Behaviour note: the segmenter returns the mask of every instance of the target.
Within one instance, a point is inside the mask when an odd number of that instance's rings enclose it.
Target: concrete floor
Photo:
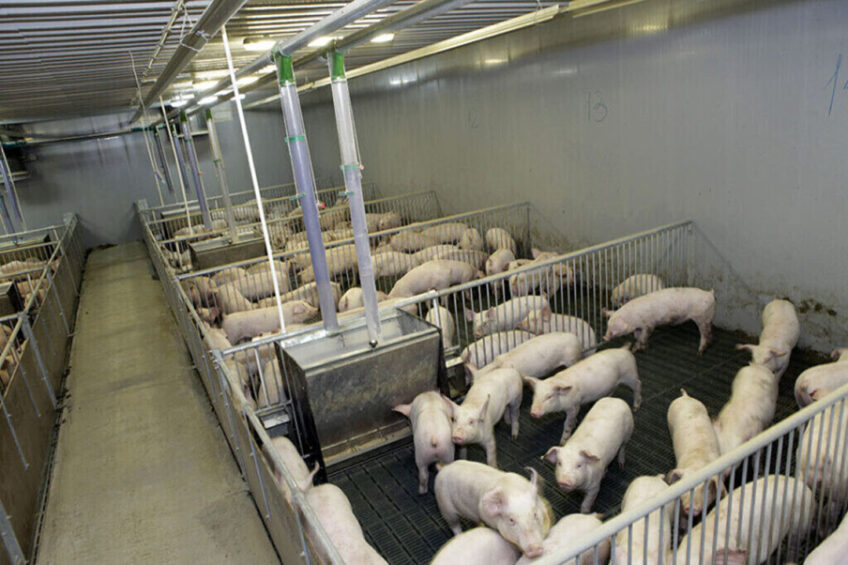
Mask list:
[[[166,303],[160,282],[152,279],[142,243],[131,243],[92,252],[86,265],[67,384],[68,395],[60,431],[37,562],[46,564],[221,563],[280,563],[236,465]]]

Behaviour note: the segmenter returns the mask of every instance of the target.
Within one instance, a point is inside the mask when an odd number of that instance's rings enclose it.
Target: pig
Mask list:
[[[350,212],[346,203],[338,203],[332,207],[319,212],[319,223],[322,230],[330,230],[339,224],[341,224],[349,220],[350,216]]]
[[[246,298],[250,300],[257,300],[274,295],[274,290],[273,281],[270,270],[267,271],[241,277],[233,280],[228,284],[236,289]],[[287,293],[290,289],[290,283],[288,274],[278,273],[277,281],[280,294]]]
[[[341,489],[334,485],[328,483],[317,486],[307,486],[304,494],[316,517],[341,557],[344,563],[363,565],[387,565],[386,561],[366,541],[360,525],[345,494]],[[307,523],[304,528],[308,536],[315,537]],[[328,556],[324,556],[323,562],[329,562]]]
[[[429,466],[434,463],[448,464],[454,461],[455,448],[452,442],[452,426],[451,417],[454,409],[449,400],[443,398],[438,391],[427,391],[417,395],[411,404],[402,404],[394,407],[393,410],[402,414],[410,420],[413,432],[415,452],[415,461],[419,475],[419,483],[418,494],[424,494],[428,492]]]
[[[796,459],[799,475],[810,488],[814,489],[818,496],[830,509],[839,511],[843,508],[845,497],[848,492],[848,458],[846,452],[848,429],[848,403],[838,402],[815,416],[805,427],[798,444]]]
[[[468,461],[455,461],[442,469],[436,477],[434,490],[439,509],[455,536],[462,533],[460,518],[465,518],[475,523],[482,523],[497,530],[503,538],[519,547],[524,554],[533,558],[541,556],[543,551],[543,540],[551,529],[552,515],[550,504],[539,494],[540,486],[537,472],[531,468],[531,481],[515,473],[506,473],[480,463]]]
[[[811,367],[802,372],[796,380],[794,390],[795,397],[799,407],[803,407],[827,395],[848,382],[848,357],[843,356],[843,350],[836,350],[831,355],[836,361]]]
[[[681,538],[677,547],[675,562],[706,565],[755,563],[764,563],[789,533],[791,540],[800,540],[810,530],[815,503],[812,491],[795,478],[778,475],[768,475],[734,489],[728,498],[732,503],[722,503],[708,513],[703,520],[692,528],[687,536]],[[705,561],[699,560],[703,545]]]
[[[603,340],[608,341],[617,337],[633,333],[637,340],[634,346],[634,351],[644,348],[651,333],[658,325],[677,325],[690,320],[696,323],[700,332],[700,340],[698,355],[702,354],[711,341],[712,323],[715,311],[715,296],[713,290],[707,291],[695,288],[666,288],[633,299],[614,312],[604,311],[605,315],[609,316],[608,328]]]
[[[611,294],[611,302],[615,307],[619,307],[630,300],[637,297],[665,288],[662,279],[657,275],[641,273],[630,276],[617,286],[613,290]]]
[[[437,305],[430,308],[425,316],[425,320],[441,329],[441,333],[443,348],[446,350],[452,347],[454,343],[455,333],[455,324],[453,316],[447,309],[442,306]]]
[[[543,543],[543,556],[554,554],[563,555],[572,553],[578,544],[582,543],[584,537],[593,530],[602,525],[601,514],[584,514],[577,513],[564,516],[553,526]],[[580,559],[576,563],[582,565],[606,565],[610,555],[610,541],[606,539],[597,546],[597,563],[595,559],[595,549],[590,549],[581,554]],[[531,565],[540,561],[523,556],[514,565]],[[568,565],[576,565],[574,560],[569,560]]]
[[[737,345],[737,349],[746,349],[750,351],[754,362],[765,366],[771,370],[778,380],[783,375],[789,364],[791,351],[796,345],[800,335],[800,325],[794,305],[790,301],[776,299],[768,303],[762,312],[762,322],[763,326],[758,345],[742,344]]]
[[[252,275],[267,274],[271,272],[271,266],[267,260],[247,266],[245,269],[246,275]],[[290,266],[289,262],[281,260],[274,260],[274,270],[277,272],[278,276],[284,276],[288,277]]]
[[[305,301],[315,308],[319,308],[319,297],[316,283],[312,282],[301,286],[294,290],[281,295],[281,302],[287,302],[301,300]],[[338,283],[332,282],[330,284],[333,293],[334,305],[337,308],[341,295],[341,288]],[[257,303],[260,308],[276,306],[276,300],[274,296],[261,300]]]
[[[205,329],[204,342],[206,344],[207,348],[211,350],[218,349],[223,351],[231,348],[232,344],[227,337],[224,331],[207,325]]]
[[[352,227],[338,227],[335,229],[324,232],[325,241],[344,241],[353,239],[354,236]]]
[[[498,227],[487,230],[485,236],[486,244],[494,251],[504,249],[510,251],[513,256],[517,255],[517,246],[514,240],[507,230]]]
[[[521,375],[512,368],[492,370],[480,376],[469,389],[461,406],[452,403],[453,411],[452,440],[456,445],[481,444],[485,450],[488,466],[497,467],[497,456],[494,429],[495,423],[503,417],[505,423],[511,425],[511,437],[517,439],[519,431],[519,409],[522,401],[523,387]]]
[[[437,259],[452,260],[464,262],[469,264],[479,271],[483,269],[488,256],[485,252],[474,250],[456,249],[439,253],[435,258]]]
[[[446,222],[426,228],[421,231],[422,236],[434,244],[445,243],[457,243],[469,229],[468,225],[458,222]]]
[[[542,458],[554,464],[557,484],[568,492],[576,490],[586,493],[581,504],[581,512],[585,514],[590,512],[600,489],[600,485],[608,465],[617,454],[620,467],[624,465],[624,447],[632,434],[634,425],[633,417],[629,406],[622,399],[608,397],[599,399],[592,407],[574,433],[562,446],[551,447]]]
[[[230,342],[235,344],[246,338],[254,337],[263,333],[280,331],[280,322],[276,306],[272,306],[245,312],[238,312],[224,316],[222,328]],[[301,323],[315,316],[318,310],[304,301],[293,301],[282,304],[285,323]]]
[[[810,553],[809,553],[804,561],[804,565],[833,565],[841,562],[848,554],[848,514],[842,520],[838,528],[826,538]]]
[[[669,484],[676,482],[687,475],[696,472],[718,458],[721,454],[717,437],[707,410],[703,403],[687,394],[685,390],[681,388],[681,395],[670,404],[667,413],[667,421],[672,440],[677,466],[667,474],[667,480]],[[681,522],[690,515],[696,518],[711,505],[723,488],[723,484],[718,477],[712,477],[705,490],[702,486],[695,487],[693,496],[688,492],[681,497]]]
[[[617,562],[633,564],[656,565],[663,563],[670,563],[672,533],[671,532],[674,502],[666,504],[663,509],[658,509],[650,513],[646,519],[640,519],[634,523],[630,529],[625,528],[616,535],[614,553]],[[640,476],[633,480],[628,487],[622,500],[621,512],[625,512],[637,507],[666,489],[668,485],[663,479],[661,474],[656,476]],[[647,546],[645,537],[647,533]]]
[[[213,303],[215,297],[216,285],[211,277],[205,276],[197,276],[187,280],[182,281],[184,289],[185,289],[189,298],[196,307],[206,307]]]
[[[577,337],[573,333],[555,332],[535,337],[519,345],[510,351],[500,355],[493,361],[478,371],[473,367],[467,364],[466,368],[473,376],[492,370],[500,368],[513,368],[523,376],[541,378],[547,376],[555,370],[562,367],[570,367],[580,360],[582,355],[582,347]]]
[[[225,285],[235,279],[243,277],[246,273],[244,269],[240,267],[231,267],[215,273],[212,277],[214,284],[217,286]]]
[[[401,227],[403,221],[401,217],[397,212],[390,211],[382,214],[381,213],[378,221],[377,230],[381,231],[393,229]]]
[[[430,260],[411,270],[397,281],[389,293],[389,297],[396,298],[411,297],[432,290],[440,290],[456,285],[466,283],[483,275],[472,266],[464,262],[447,260]]]
[[[393,277],[402,276],[412,269],[420,264],[413,255],[396,251],[383,251],[371,255],[372,268],[375,278],[386,277]]]
[[[438,258],[440,254],[461,250],[455,245],[451,245],[441,244],[437,245],[429,246],[412,254],[416,261],[420,264],[430,260]]]
[[[485,266],[485,272],[488,276],[505,272],[510,262],[514,261],[515,257],[512,251],[508,249],[497,249],[486,259]]]
[[[512,296],[523,296],[538,293],[546,296],[550,296],[557,292],[560,287],[573,284],[577,278],[572,266],[561,263],[555,263],[549,265],[520,272],[509,277],[509,285]],[[540,265],[551,258],[542,258],[533,261],[527,265],[538,264]]]
[[[567,412],[560,443],[563,444],[570,436],[576,422],[580,406],[611,394],[620,383],[628,386],[633,392],[633,410],[637,411],[641,403],[641,382],[638,375],[635,357],[626,346],[618,349],[607,349],[585,358],[568,368],[543,381],[532,377],[525,377],[524,382],[530,386],[534,392],[530,413],[532,418],[540,418],[546,414],[554,412]]]
[[[309,253],[304,253],[301,251],[309,249],[309,242],[304,238],[300,238],[293,237],[287,241],[285,245],[285,252],[294,254],[292,258],[300,265],[302,263],[306,263],[300,268],[304,268],[309,265],[306,261],[309,257]]]
[[[506,271],[512,271],[529,264],[534,261],[531,259],[516,259],[509,262],[507,265]]]
[[[519,324],[531,311],[549,306],[547,298],[540,296],[525,296],[508,300],[501,304],[478,313],[469,310],[465,310],[466,319],[473,324],[474,337],[478,339],[486,335],[501,331],[516,329]]]
[[[257,391],[256,400],[257,407],[260,408],[279,405],[280,403],[288,400],[288,396],[285,391],[283,382],[283,378],[278,361],[272,358],[263,367],[260,383]]]
[[[275,481],[282,491],[286,501],[291,505],[291,494],[287,484],[283,479],[282,472],[273,462],[269,454],[272,449],[285,467],[285,469],[294,481],[295,485],[299,486],[310,479],[310,473],[299,451],[287,437],[283,436],[271,437],[271,446],[263,445],[263,451],[274,473]]]
[[[203,321],[209,324],[213,324],[217,323],[221,315],[221,311],[217,308],[197,308],[197,313],[199,318]]]
[[[390,242],[392,248],[397,251],[406,252],[417,252],[433,244],[431,240],[423,235],[419,232],[411,230],[402,231],[392,236]]]
[[[533,334],[523,331],[513,330],[504,332],[497,332],[475,341],[463,349],[460,356],[463,362],[476,368],[481,368],[493,360],[499,355],[507,352],[524,342],[534,337]]]
[[[579,317],[561,314],[553,314],[549,306],[529,312],[525,318],[519,322],[518,328],[539,335],[555,331],[575,333],[581,340],[582,347],[592,353],[596,350],[597,341],[595,331],[588,322]]]
[[[215,291],[215,295],[217,299],[217,306],[225,315],[252,310],[254,308],[254,304],[245,298],[243,294],[230,282],[217,287]]]
[[[351,243],[350,244],[340,245],[326,249],[326,258],[329,275],[332,278],[356,268],[357,264],[355,244]],[[303,283],[313,282],[315,280],[314,271],[311,264],[302,270],[299,274],[300,281]]]
[[[362,289],[359,287],[352,287],[344,293],[338,303],[338,311],[343,312],[364,306],[363,293]],[[378,302],[385,300],[389,296],[380,291],[376,291]]]
[[[476,527],[454,537],[442,546],[431,562],[431,565],[453,565],[460,563],[467,565],[514,565],[521,553],[513,544],[505,540],[498,532],[487,527]]]
[[[484,247],[483,239],[478,230],[474,228],[470,228],[463,233],[458,243],[459,248],[467,250],[471,250],[482,251]]]
[[[767,367],[751,363],[738,371],[733,381],[731,396],[719,413],[713,424],[716,434],[721,454],[725,454],[763,431],[773,420],[778,393],[778,381]]]

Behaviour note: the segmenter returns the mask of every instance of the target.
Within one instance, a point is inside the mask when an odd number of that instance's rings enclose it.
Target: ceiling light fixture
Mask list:
[[[200,99],[199,104],[202,105],[207,105],[212,104],[218,101],[218,97],[214,95]]]
[[[242,45],[245,50],[256,52],[265,52],[269,50],[277,43],[273,39],[255,38],[247,37],[242,41]]]
[[[218,82],[213,80],[211,81],[207,81],[197,82],[193,84],[194,90],[202,92],[208,90],[214,87]]]
[[[228,76],[228,71],[224,69],[219,70],[202,71],[194,73],[195,78],[207,80],[212,79],[219,79]]]
[[[308,43],[308,46],[316,48],[320,47],[324,47],[331,43],[336,38],[332,36],[322,36]]]
[[[394,39],[395,33],[384,33],[378,35],[371,39],[371,43],[377,43],[377,44],[390,42]]]

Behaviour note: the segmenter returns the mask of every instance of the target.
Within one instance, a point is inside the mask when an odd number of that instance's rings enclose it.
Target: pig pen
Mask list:
[[[632,525],[654,511],[653,519],[683,492],[702,486],[712,477],[739,466],[730,476],[728,490],[779,469],[798,472],[794,451],[800,443],[803,424],[834,402],[844,400],[848,389],[795,414],[791,389],[795,376],[817,359],[796,353],[780,387],[775,426],[715,462],[700,473],[686,477],[650,501],[615,517],[624,489],[634,476],[668,472],[675,464],[665,418],[668,403],[678,395],[681,386],[706,404],[712,415],[725,403],[735,371],[747,363],[748,357],[732,347],[746,337],[717,327],[714,342],[702,358],[697,356],[697,332],[690,325],[656,331],[647,350],[636,355],[643,383],[643,407],[636,415],[635,434],[627,446],[628,456],[623,470],[610,466],[594,509],[610,519],[580,549],[588,549],[613,534],[631,531]],[[602,309],[610,305],[610,289],[632,273],[650,273],[662,276],[667,286],[699,284],[699,243],[695,227],[686,221],[570,253],[524,269],[406,300],[423,314],[428,306],[443,299],[454,316],[457,341],[452,347],[454,355],[471,340],[470,327],[459,314],[464,306],[477,311],[502,301],[508,294],[509,278],[526,272],[532,285],[562,276],[561,284],[550,300],[552,311],[578,315],[590,322],[599,337],[603,332]],[[305,445],[285,416],[293,407],[284,403],[257,409],[244,394],[242,378],[229,362],[239,355],[261,358],[263,348],[279,338],[267,338],[223,352],[208,351],[202,342],[206,332],[183,288],[171,278],[172,292],[180,301],[174,311],[186,321],[186,337],[209,372],[206,382],[222,423],[275,543],[297,547],[314,556],[309,540],[284,532],[307,510],[297,505],[286,507],[270,469],[276,470],[285,489],[293,484],[284,463],[269,449],[270,434],[289,433],[296,445]],[[327,468],[329,480],[346,491],[369,541],[392,563],[421,562],[429,558],[449,536],[449,530],[439,514],[431,494],[419,497],[410,441],[405,439]],[[511,441],[500,424],[496,427],[502,467],[519,472],[528,465],[538,469],[547,480],[544,488],[557,518],[576,510],[582,495],[564,493],[554,484],[551,466],[537,459],[547,448],[558,443],[562,418],[553,416],[534,421],[527,416],[529,393],[525,393],[519,440]],[[834,526],[830,522],[781,546],[783,559],[789,550],[801,556]],[[825,437],[846,433],[840,426],[827,428]],[[480,461],[483,452],[471,446],[469,457]],[[824,497],[837,498],[828,492],[818,503],[819,515],[825,507]],[[560,555],[545,562],[564,562],[570,555]],[[674,546],[687,541],[675,531]],[[684,547],[699,547],[703,540],[695,540]],[[678,562],[700,562],[695,555]],[[458,390],[462,385],[462,377],[452,380]],[[618,393],[630,401],[630,392]],[[551,268],[563,264],[571,269]],[[733,494],[725,500],[733,505]]]

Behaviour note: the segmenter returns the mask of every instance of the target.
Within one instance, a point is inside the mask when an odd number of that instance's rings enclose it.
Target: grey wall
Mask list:
[[[848,298],[842,287],[847,274],[844,244],[848,239],[847,204],[848,65],[841,68],[831,108],[832,82],[840,55],[848,52],[847,1],[759,2],[648,0],[636,5],[574,20],[567,18],[350,81],[366,178],[387,192],[416,188],[437,190],[446,211],[468,210],[487,204],[530,199],[544,219],[539,229],[554,226],[566,235],[562,250],[682,219],[691,217],[758,299],[789,295],[797,304],[810,300],[804,321],[806,343],[826,348],[843,342]],[[326,90],[303,98],[317,174],[327,174],[339,165]]]

